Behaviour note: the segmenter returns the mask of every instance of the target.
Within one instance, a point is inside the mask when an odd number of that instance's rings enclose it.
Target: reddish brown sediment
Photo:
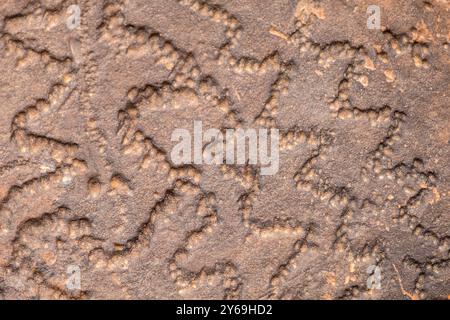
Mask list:
[[[0,299],[450,299],[450,194],[449,165],[450,5],[444,0],[379,0],[381,29],[369,29],[367,8],[374,3],[364,0],[232,0],[116,0],[91,1],[27,0],[0,3],[0,268]],[[279,170],[274,175],[263,175],[259,164],[174,164],[170,154],[176,143],[170,140],[175,129],[193,131],[194,121],[202,121],[203,129],[279,129]],[[69,5],[80,6],[79,26],[74,17]],[[80,282],[72,281],[78,273]]]

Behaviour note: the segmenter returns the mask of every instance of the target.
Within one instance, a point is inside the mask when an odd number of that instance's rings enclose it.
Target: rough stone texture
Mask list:
[[[104,299],[263,298],[286,299],[448,299],[450,291],[449,95],[449,2],[445,0],[244,0],[200,2],[196,0],[125,0],[121,1],[1,0],[0,11],[0,297],[7,299]],[[262,176],[257,165],[188,166],[176,167],[170,160],[172,130],[180,127],[192,130],[194,120],[202,120],[205,128],[280,128],[280,171],[274,176]],[[381,30],[367,29],[367,7],[374,3],[381,7]],[[71,3],[81,7],[81,25],[72,31],[65,25]],[[67,284],[71,265],[81,270],[81,290],[69,290]],[[368,288],[367,281],[377,266],[381,272],[381,288]]]

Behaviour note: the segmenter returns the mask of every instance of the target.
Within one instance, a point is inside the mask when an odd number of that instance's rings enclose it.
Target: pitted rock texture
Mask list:
[[[448,299],[450,295],[450,147],[450,55],[450,3],[445,0],[213,0],[209,1],[191,0],[3,0],[0,8],[0,299]],[[280,168],[276,175],[261,175],[259,165],[173,165],[171,133],[178,128],[193,130],[194,121],[202,121],[204,128],[276,128],[280,130]],[[381,29],[367,28],[368,6],[380,6]],[[73,29],[68,26],[73,4],[80,8],[80,24]],[[77,273],[80,277],[79,287],[69,285]]]

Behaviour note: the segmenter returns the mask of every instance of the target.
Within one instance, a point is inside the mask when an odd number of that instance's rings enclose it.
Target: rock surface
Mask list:
[[[210,0],[121,0],[117,1],[7,0],[0,2],[0,278],[0,299],[448,299],[450,292],[450,147],[450,109],[449,2],[444,0],[378,0],[379,13],[369,0]],[[202,121],[204,128],[278,128],[280,133],[279,171],[274,175],[261,175],[259,165],[173,165],[170,155],[175,144],[170,137],[175,129],[193,130],[194,121]]]

